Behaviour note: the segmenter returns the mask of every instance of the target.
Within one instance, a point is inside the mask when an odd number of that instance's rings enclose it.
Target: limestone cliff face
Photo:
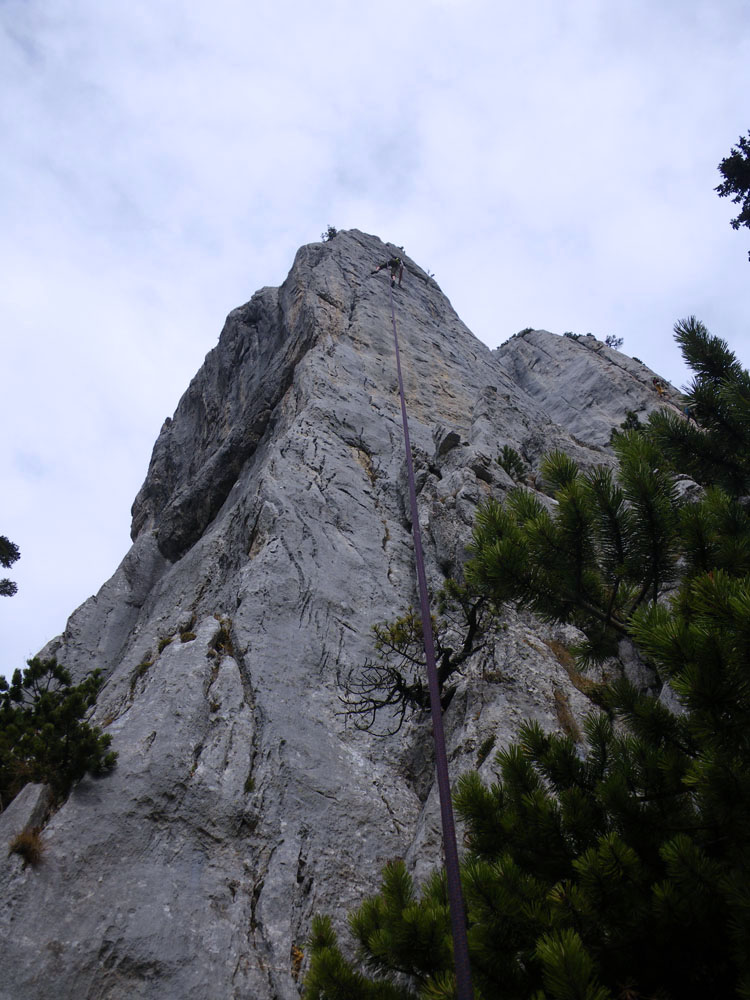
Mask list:
[[[387,280],[369,272],[395,249],[355,230],[301,249],[286,281],[230,313],[220,339],[159,435],[143,487],[133,504],[132,549],[103,588],[71,616],[64,634],[45,648],[78,676],[99,665],[107,675],[96,718],[112,734],[120,762],[110,777],[82,782],[44,827],[45,861],[37,870],[0,851],[0,933],[5,943],[0,1000],[249,998],[291,1000],[299,995],[300,955],[314,910],[330,912],[343,925],[347,910],[372,889],[385,860],[404,855],[419,877],[440,861],[439,826],[427,719],[415,719],[394,739],[380,740],[344,726],[336,677],[371,653],[371,625],[402,613],[416,600]],[[643,415],[661,403],[645,367],[587,337],[577,341],[538,331],[516,336],[494,353],[472,337],[432,279],[408,258],[403,288],[394,290],[418,483],[420,516],[431,587],[459,571],[478,501],[514,485],[494,460],[505,443],[517,448],[534,470],[545,450],[560,446],[586,464],[612,461],[606,441],[629,409]],[[557,634],[510,610],[501,636],[468,667],[445,719],[453,774],[477,765],[477,749],[490,734],[502,745],[530,715],[551,729],[560,726],[560,704],[580,715],[589,706],[565,669]],[[0,816],[4,844],[39,806],[34,788]]]

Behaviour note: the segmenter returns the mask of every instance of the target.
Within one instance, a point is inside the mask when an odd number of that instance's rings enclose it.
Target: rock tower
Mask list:
[[[380,739],[352,728],[341,714],[339,678],[372,654],[372,624],[395,618],[417,603],[386,271],[371,278],[372,269],[398,249],[354,229],[300,250],[281,288],[265,288],[229,314],[219,340],[158,436],[143,487],[133,503],[132,548],[102,589],[73,613],[63,634],[44,647],[79,678],[97,666],[107,675],[94,720],[112,735],[120,761],[110,777],[82,781],[43,827],[44,861],[35,869],[0,850],[0,934],[4,943],[1,1000],[291,1000],[298,997],[311,914],[330,912],[343,927],[347,911],[373,889],[384,862],[403,855],[419,878],[441,861],[429,718],[416,716],[392,739]],[[595,340],[526,330],[492,352],[464,326],[434,280],[407,257],[403,287],[394,289],[429,584],[435,592],[447,576],[459,576],[477,504],[490,493],[499,497],[515,484],[495,460],[505,444],[517,450],[533,474],[546,450],[562,447],[584,464],[613,462],[607,441],[630,409],[642,416],[660,404],[652,370]],[[495,640],[468,663],[445,718],[452,775],[477,765],[489,738],[501,746],[529,716],[554,729],[589,707],[564,654],[565,637],[510,609]],[[2,842],[43,813],[43,790],[30,785],[0,817]]]

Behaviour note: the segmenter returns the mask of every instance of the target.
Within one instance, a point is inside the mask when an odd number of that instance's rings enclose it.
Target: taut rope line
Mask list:
[[[450,915],[453,940],[457,991],[457,1000],[473,1000],[473,990],[470,971],[465,909],[460,879],[455,827],[451,798],[443,723],[428,594],[419,522],[414,475],[393,297],[393,283],[389,279],[389,292],[405,446],[410,503],[424,645],[426,659],[441,814]]]

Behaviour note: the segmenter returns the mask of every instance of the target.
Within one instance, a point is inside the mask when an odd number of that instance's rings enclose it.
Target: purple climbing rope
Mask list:
[[[465,909],[460,879],[457,846],[449,780],[447,758],[432,628],[419,522],[413,466],[394,306],[392,284],[389,279],[389,291],[404,436],[412,524],[425,653],[433,730],[450,914],[453,941],[457,991],[457,1000],[473,1000],[473,990],[470,971]]]

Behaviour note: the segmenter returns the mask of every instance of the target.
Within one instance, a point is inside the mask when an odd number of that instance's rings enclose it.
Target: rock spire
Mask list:
[[[354,230],[300,249],[281,288],[264,288],[228,316],[220,338],[159,434],[143,486],[133,504],[132,548],[101,590],[72,614],[64,633],[45,647],[78,677],[97,666],[107,674],[95,720],[112,734],[120,762],[111,777],[83,780],[43,827],[44,861],[36,870],[0,850],[0,931],[4,944],[0,1000],[252,997],[258,1000],[292,1000],[298,996],[311,914],[329,911],[342,926],[347,911],[371,889],[385,861],[403,855],[419,877],[439,863],[439,826],[427,719],[414,719],[393,739],[379,739],[345,725],[337,678],[372,653],[372,624],[401,615],[416,599],[386,273],[369,273],[398,248]],[[653,371],[596,341],[528,330],[492,352],[468,331],[432,278],[406,256],[403,288],[395,290],[423,535],[431,587],[460,572],[477,504],[489,494],[501,495],[514,484],[495,459],[505,444],[517,450],[533,472],[545,450],[562,447],[584,463],[611,462],[608,437],[630,409],[642,416],[664,402],[652,386]],[[445,718],[453,773],[477,766],[481,744],[511,739],[521,719],[533,716],[552,729],[561,725],[560,704],[574,716],[588,707],[560,652],[563,637],[512,611],[495,644],[469,663]],[[4,842],[41,811],[42,793],[30,786],[0,818]]]

